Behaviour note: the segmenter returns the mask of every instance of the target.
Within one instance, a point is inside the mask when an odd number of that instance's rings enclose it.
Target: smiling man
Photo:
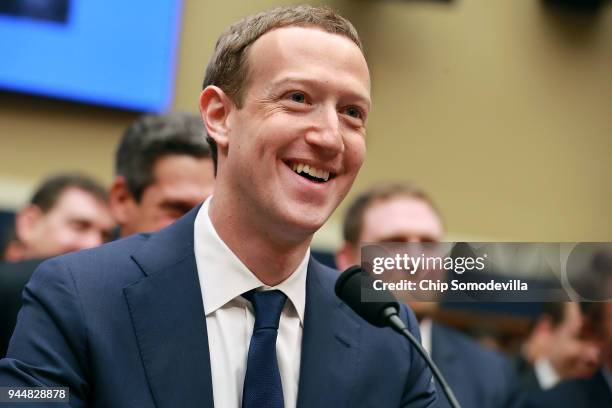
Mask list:
[[[172,225],[153,235],[138,235],[94,250],[43,264],[25,291],[26,302],[6,359],[0,362],[0,385],[70,386],[72,406],[205,407],[430,407],[435,398],[430,372],[416,352],[391,330],[372,327],[335,297],[333,289],[338,273],[312,260],[309,249],[311,238],[347,194],[363,162],[365,153],[365,125],[370,106],[369,72],[356,31],[348,21],[326,8],[300,6],[275,9],[248,17],[235,24],[220,37],[207,71],[199,106],[206,127],[217,176],[214,196]],[[417,336],[419,331],[413,313],[402,307],[401,316]]]

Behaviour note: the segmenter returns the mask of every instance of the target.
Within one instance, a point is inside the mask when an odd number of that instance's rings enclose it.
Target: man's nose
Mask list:
[[[314,126],[306,133],[306,138],[307,143],[328,155],[332,157],[342,153],[345,148],[341,130],[341,126],[338,112],[334,106],[321,106],[315,113]]]

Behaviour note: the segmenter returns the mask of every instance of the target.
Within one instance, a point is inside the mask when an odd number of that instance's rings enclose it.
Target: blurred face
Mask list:
[[[19,227],[18,234],[24,248],[24,258],[43,258],[97,246],[107,241],[112,229],[115,225],[107,205],[91,194],[77,188],[69,188],[61,194],[54,207],[45,213],[40,212],[38,208],[30,208],[25,210],[29,219]]]
[[[612,301],[607,301],[602,305],[603,309],[603,313],[602,314],[603,320],[601,323],[601,333],[604,357],[604,361],[607,366],[609,370],[612,370]]]
[[[546,354],[558,373],[563,378],[587,378],[594,374],[600,363],[600,348],[598,344],[591,339],[582,338],[583,320],[578,304],[574,303],[567,303],[565,307],[565,314],[562,322],[552,331],[550,344]]]
[[[406,196],[399,196],[375,202],[365,211],[360,242],[367,243],[402,242],[406,243],[437,242],[441,240],[443,235],[443,228],[441,220],[431,206],[423,200]],[[419,319],[429,315],[438,307],[436,302],[420,302],[410,301],[409,304]],[[434,279],[434,275],[430,275],[429,279]]]
[[[360,50],[350,39],[313,28],[288,27],[271,31],[259,38],[248,51],[249,76],[242,107],[231,111],[228,117],[228,137],[226,157],[221,158],[218,182],[232,192],[232,196],[239,197],[241,208],[264,229],[303,238],[315,232],[325,221],[347,193],[363,162],[365,153],[365,123],[370,105],[370,85],[368,68]]]
[[[429,204],[422,200],[415,198],[398,196],[387,200],[375,202],[365,211],[360,242],[437,242],[441,240],[443,235],[443,227],[439,217]]]
[[[153,182],[144,190],[140,201],[136,202],[132,196],[123,189],[122,191],[112,191],[111,200],[115,217],[121,225],[121,236],[127,236],[135,233],[154,232],[172,223],[212,194],[214,183],[213,165],[211,159],[176,154],[164,156],[157,160],[153,169]],[[122,193],[124,197],[116,197]]]

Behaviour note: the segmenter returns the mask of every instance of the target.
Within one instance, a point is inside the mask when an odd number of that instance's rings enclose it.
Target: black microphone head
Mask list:
[[[335,291],[338,297],[342,300],[354,311],[360,316],[373,325],[380,327],[384,327],[388,325],[388,308],[391,307],[399,314],[399,305],[396,299],[390,292],[385,290],[375,291],[374,295],[378,301],[366,302],[362,301],[362,288],[373,291],[373,285],[374,279],[370,276],[365,274],[360,266],[352,266],[343,272],[338,279],[335,286]]]

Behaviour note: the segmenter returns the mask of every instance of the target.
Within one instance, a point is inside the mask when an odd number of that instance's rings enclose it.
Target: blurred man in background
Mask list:
[[[210,153],[201,117],[185,113],[171,113],[157,116],[149,115],[141,117],[126,129],[116,153],[114,180],[109,193],[110,211],[107,202],[107,194],[103,187],[86,177],[69,175],[52,178],[39,189],[28,206],[18,213],[16,219],[16,238],[7,245],[5,252],[7,261],[31,260],[29,261],[0,265],[0,327],[0,359],[5,354],[21,303],[21,291],[42,259],[64,253],[97,246],[107,241],[115,224],[113,218],[120,227],[119,235],[123,237],[135,233],[156,231],[170,224],[201,202],[212,193],[214,174]]]
[[[552,388],[563,380],[575,378],[590,378],[598,368],[600,360],[600,349],[596,343],[583,337],[584,318],[577,303],[569,302],[551,302],[543,304],[543,311],[536,321],[530,334],[523,346],[517,364],[520,375],[521,388],[526,391],[546,390]]]
[[[392,242],[411,243],[437,242],[442,239],[444,232],[441,216],[436,206],[424,191],[409,185],[397,183],[381,185],[368,190],[359,195],[348,208],[343,226],[344,246],[336,253],[336,262],[339,270],[344,270],[352,265],[361,264],[360,243],[388,243]],[[515,378],[511,364],[500,354],[482,347],[466,335],[432,321],[432,316],[439,304],[435,302],[409,302],[419,321],[423,346],[428,351],[453,390],[459,402],[464,407],[499,408],[514,406],[516,397]],[[434,407],[449,407],[438,384],[436,384],[439,396]]]
[[[34,270],[43,259],[65,253],[97,246],[107,241],[114,225],[108,206],[106,192],[102,186],[87,176],[76,174],[61,174],[45,180],[34,194],[28,205],[16,214],[13,237],[5,249],[5,262],[0,263],[0,357],[4,356],[15,325],[17,314],[21,306],[21,292]]]
[[[124,237],[135,233],[152,232],[169,225],[212,194],[214,182],[214,171],[210,151],[202,121],[200,116],[184,113],[171,113],[157,116],[151,115],[143,116],[126,129],[116,153],[115,162],[115,176],[110,192],[110,202],[112,214],[120,227],[120,236]]]
[[[5,250],[4,260],[12,262],[28,259],[49,257],[97,246],[107,241],[114,224],[108,207],[106,190],[95,181],[87,176],[76,174],[62,174],[47,179],[36,191],[28,204],[16,214],[14,237]]]
[[[602,351],[603,363],[597,372],[589,378],[577,378],[562,382],[552,389],[530,395],[527,399],[525,407],[530,408],[548,407],[565,408],[585,407],[594,408],[612,407],[612,302],[603,302],[581,303],[585,325],[582,335],[599,343]]]

